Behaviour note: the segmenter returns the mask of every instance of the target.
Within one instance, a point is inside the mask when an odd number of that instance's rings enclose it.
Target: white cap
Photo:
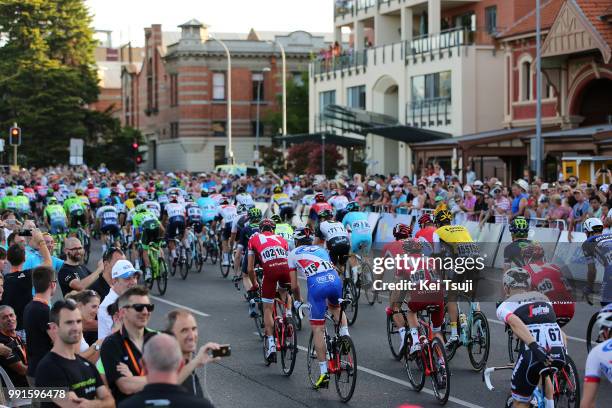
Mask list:
[[[356,189],[358,191],[363,191],[364,190],[362,186],[357,186]]]
[[[134,268],[131,262],[127,260],[118,260],[113,267],[111,275],[112,279],[127,279],[135,274],[139,274],[140,272]]]
[[[494,185],[499,186],[503,186],[502,182],[500,181],[496,181],[494,184]]]
[[[377,185],[376,181],[372,180],[368,181],[368,186],[373,187],[375,187]]]
[[[539,188],[543,191],[547,191],[549,188],[549,184],[547,183],[542,183],[541,187]]]
[[[607,184],[602,184],[600,187],[600,191],[605,192],[603,193],[607,193],[609,190],[609,185]]]
[[[482,186],[483,184],[483,182],[479,180],[476,180],[473,184],[473,185],[479,187],[477,186]]]
[[[468,185],[467,185],[463,187],[463,191],[466,192],[471,192],[472,190],[472,188]]]
[[[518,179],[513,183],[517,185],[526,192],[529,190],[529,185],[526,181],[522,179]]]

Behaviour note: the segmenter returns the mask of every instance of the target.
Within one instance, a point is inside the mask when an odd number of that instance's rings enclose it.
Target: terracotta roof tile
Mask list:
[[[504,38],[528,33],[535,32],[536,28],[536,12],[535,5],[533,10],[518,20],[505,31],[499,34],[497,38]],[[543,0],[546,1],[541,4],[541,29],[544,30],[551,27],[559,11],[565,0]],[[605,5],[609,0],[604,0]]]
[[[612,0],[574,0],[580,8],[589,21],[598,32],[606,43],[612,48],[612,24],[601,20],[600,17],[612,14]]]

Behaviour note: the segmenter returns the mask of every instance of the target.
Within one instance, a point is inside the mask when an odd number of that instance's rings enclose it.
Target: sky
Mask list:
[[[333,28],[333,8],[334,0],[85,0],[93,17],[94,28],[113,31],[113,46],[117,46],[131,40],[133,45],[142,45],[144,41],[144,28],[156,24],[162,24],[162,31],[178,31],[177,26],[194,18],[210,26],[210,32],[228,32],[247,33],[252,27],[257,31],[288,31],[303,30],[311,32],[331,32]]]

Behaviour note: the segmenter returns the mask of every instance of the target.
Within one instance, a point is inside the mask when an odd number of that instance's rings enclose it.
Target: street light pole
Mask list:
[[[228,146],[228,156],[230,164],[234,164],[234,156],[232,146],[232,111],[231,107],[232,103],[232,85],[231,76],[232,72],[231,65],[231,58],[229,50],[227,46],[220,40],[209,34],[209,38],[214,40],[220,44],[224,49],[226,54],[227,60],[227,82],[228,86],[227,95],[227,124]]]
[[[257,155],[256,164],[257,168],[259,168],[260,158],[260,146],[259,142],[260,134],[260,113],[261,93],[261,89],[264,79],[264,72],[268,72],[271,70],[267,67],[262,69],[262,76],[260,81],[258,81],[257,94],[256,118],[256,157]]]
[[[536,158],[535,169],[537,177],[542,177],[543,145],[542,144],[542,114],[541,110],[542,98],[541,92],[542,92],[541,56],[541,23],[540,0],[536,0],[536,90],[537,94],[536,113],[536,150],[535,148]]]
[[[287,94],[286,89],[286,55],[284,47],[280,42],[276,41],[267,41],[269,42],[278,45],[281,51],[282,67],[282,135],[285,136],[287,135],[287,109],[286,98]],[[286,153],[286,141],[283,140],[283,153],[285,169],[287,168]]]

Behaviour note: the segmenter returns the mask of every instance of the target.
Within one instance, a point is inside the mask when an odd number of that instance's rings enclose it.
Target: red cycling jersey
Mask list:
[[[263,271],[262,294],[262,298],[270,301],[275,298],[277,282],[284,283],[290,283],[290,278],[288,260],[288,244],[286,240],[279,235],[276,235],[268,231],[254,234],[248,241],[248,252],[249,256],[255,256]]]
[[[572,295],[571,290],[566,280],[563,276],[561,269],[558,265],[542,262],[536,262],[524,266],[524,269],[528,271],[531,277],[532,288],[537,291],[547,296],[553,304],[553,307],[557,318],[566,319],[570,319],[574,316],[575,301]]]
[[[325,209],[332,211],[332,207],[329,203],[325,202],[317,202],[312,205],[310,209],[310,213],[318,214],[320,212]]]
[[[421,238],[425,239],[429,243],[433,244],[433,234],[435,233],[436,229],[434,226],[430,226],[419,230],[415,235],[415,238]]]
[[[100,193],[98,188],[95,187],[90,189],[89,188],[85,190],[85,194],[86,194],[90,201],[90,203],[95,204],[99,201],[99,197]]]

